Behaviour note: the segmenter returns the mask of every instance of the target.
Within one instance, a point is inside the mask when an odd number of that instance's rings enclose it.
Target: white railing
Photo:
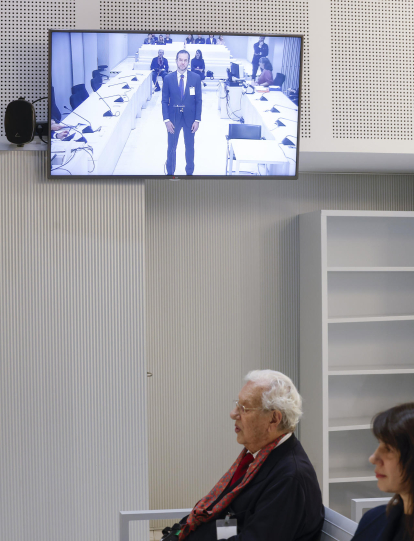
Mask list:
[[[351,516],[353,521],[359,522],[362,517],[364,510],[374,508],[380,505],[388,504],[390,497],[383,497],[381,498],[369,498],[351,499]]]
[[[129,541],[129,522],[139,520],[171,519],[180,519],[189,514],[192,509],[179,509],[157,510],[129,511],[121,511],[119,523],[120,531],[120,541]]]
[[[328,508],[325,508],[325,520],[322,529],[322,533],[320,541],[351,541],[358,524]],[[129,522],[137,520],[170,519],[180,519],[189,514],[192,509],[172,509],[168,510],[155,510],[133,511],[120,511],[120,541],[129,541]]]

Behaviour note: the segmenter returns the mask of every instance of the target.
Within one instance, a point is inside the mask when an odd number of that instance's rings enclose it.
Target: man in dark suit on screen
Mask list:
[[[254,53],[252,61],[252,80],[255,80],[256,76],[259,66],[259,62],[262,57],[268,57],[269,51],[268,45],[264,41],[266,36],[260,36],[258,42],[254,44]]]
[[[168,62],[166,58],[164,58],[164,50],[160,49],[158,52],[158,56],[154,58],[151,63],[150,68],[152,71],[152,80],[155,86],[155,91],[161,91],[157,80],[159,74],[162,78],[163,81],[165,77],[168,74],[169,68]]]
[[[168,135],[168,145],[166,167],[167,175],[173,175],[176,167],[176,149],[180,132],[183,128],[185,148],[186,166],[186,175],[192,175],[194,170],[194,141],[195,133],[198,129],[201,120],[202,100],[201,79],[197,73],[188,72],[190,56],[186,50],[181,50],[176,55],[177,70],[167,75],[164,80],[162,91],[162,112]]]

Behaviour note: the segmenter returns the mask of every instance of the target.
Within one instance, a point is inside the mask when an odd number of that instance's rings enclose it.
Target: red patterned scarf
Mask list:
[[[248,451],[245,447],[237,459],[226,474],[221,478],[208,495],[201,499],[195,506],[188,517],[186,523],[183,527],[179,535],[179,541],[184,539],[199,526],[204,523],[209,522],[222,513],[245,487],[251,482],[269,455],[276,447],[285,434],[284,434],[260,450],[256,458],[250,465],[241,483],[236,486],[218,502],[214,506],[211,510],[208,510],[209,506],[221,495],[228,485],[232,478],[240,463]]]

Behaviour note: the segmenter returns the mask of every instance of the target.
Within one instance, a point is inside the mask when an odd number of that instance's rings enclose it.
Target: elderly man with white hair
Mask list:
[[[209,541],[225,539],[237,541],[317,541],[324,519],[324,511],[320,490],[314,469],[300,443],[293,433],[302,414],[301,398],[291,379],[282,373],[270,370],[255,370],[248,373],[230,416],[234,421],[237,440],[244,447],[236,461],[209,493],[196,504],[191,513],[172,529],[166,528],[164,539],[174,539],[193,541]]]

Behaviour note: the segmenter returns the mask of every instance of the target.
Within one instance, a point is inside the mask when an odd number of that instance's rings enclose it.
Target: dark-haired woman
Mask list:
[[[194,44],[194,39],[193,35],[188,35],[185,41],[186,41],[187,44]]]
[[[272,84],[273,82],[273,77],[272,72],[273,68],[271,63],[267,57],[262,57],[259,61],[259,67],[261,68],[262,72],[256,83],[257,85],[261,85],[266,87]]]
[[[204,59],[203,59],[201,50],[196,50],[196,52],[195,56],[191,61],[191,71],[198,74],[199,75],[204,86],[207,84],[203,82],[205,78],[205,64]]]
[[[381,491],[394,494],[387,506],[380,506],[366,512],[360,522],[352,541],[414,541],[414,401],[390,409],[376,415],[373,422],[373,432],[379,444],[374,453],[369,457],[369,461],[375,466],[375,474],[378,480],[378,487]]]

